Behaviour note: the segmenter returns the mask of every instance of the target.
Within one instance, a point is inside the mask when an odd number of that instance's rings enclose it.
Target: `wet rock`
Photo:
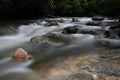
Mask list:
[[[117,24],[111,25],[109,29],[114,30],[120,30],[120,23],[115,23]]]
[[[48,19],[44,20],[47,22],[56,21],[57,22],[64,23],[64,19],[61,18],[57,20],[52,20]]]
[[[95,37],[95,38],[100,39],[105,37],[103,33],[98,33],[100,34],[96,34]]]
[[[94,35],[97,34],[95,31],[91,30],[82,30],[80,31],[79,32],[79,33],[86,34],[90,34]]]
[[[9,35],[14,34],[17,32],[16,29],[16,28],[9,26],[5,27],[0,28],[0,34],[1,36],[5,35]]]
[[[113,39],[118,40],[120,39],[120,32],[116,30],[112,31],[113,30],[104,30],[99,32],[98,30],[95,30],[96,34],[95,32],[95,37],[100,39],[101,38]]]
[[[120,33],[118,33],[118,37],[120,37]]]
[[[115,26],[111,26],[109,29],[115,30],[117,28]]]
[[[36,36],[32,38],[31,38],[30,42],[31,42],[35,44],[45,43],[49,41],[48,40],[46,37],[42,36]]]
[[[62,30],[62,33],[67,34],[73,34],[77,33],[78,29],[78,28],[74,26],[69,26],[71,27],[67,27]]]
[[[104,19],[104,17],[100,16],[94,16],[93,15],[92,20],[99,21],[105,20]]]
[[[114,39],[119,39],[119,32],[115,31],[114,32],[112,31],[106,31],[104,32],[104,36],[105,38]]]
[[[70,22],[78,22],[80,21],[76,18],[72,18],[72,21]]]
[[[45,24],[43,25],[46,26],[59,26],[58,22],[56,21],[52,21],[48,22]]]
[[[0,36],[3,36],[2,32],[1,34],[0,32]]]
[[[41,36],[36,36],[32,38],[31,38],[30,42],[32,42],[34,44],[46,44],[59,45],[65,44],[69,43],[70,39],[69,41],[68,37],[64,36],[63,34],[49,33]]]
[[[13,60],[17,61],[24,60],[28,60],[32,58],[32,56],[27,53],[24,49],[20,48],[18,48],[15,52],[12,58],[13,58]]]
[[[110,32],[109,31],[105,31],[105,34],[104,32],[105,37],[109,37],[110,36]]]
[[[102,22],[94,21],[89,21],[91,22],[87,22],[86,25],[95,26],[99,26],[101,23]]]
[[[102,40],[104,41],[99,41],[97,44],[100,46],[108,46],[109,47],[110,46],[110,42],[108,41],[106,41]]]

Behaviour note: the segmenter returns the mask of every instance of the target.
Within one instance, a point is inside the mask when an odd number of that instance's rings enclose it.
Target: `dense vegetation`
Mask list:
[[[120,0],[55,0],[55,7],[56,5],[55,10],[57,16],[58,14],[64,16],[62,15],[69,16],[85,16],[100,15],[115,16],[120,16],[120,10],[119,12],[120,8]]]
[[[1,21],[3,19],[23,19],[36,18],[50,16],[90,16],[97,15],[114,16],[118,16],[116,17],[120,16],[120,0],[0,0],[0,17]]]
[[[52,11],[51,6],[51,2],[50,4],[49,0],[0,0],[0,19],[23,19],[36,18],[48,15],[48,14],[52,14],[51,9]]]

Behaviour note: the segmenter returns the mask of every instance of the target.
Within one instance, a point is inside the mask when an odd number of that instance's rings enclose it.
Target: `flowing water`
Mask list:
[[[84,30],[93,30],[100,29],[103,27],[93,26],[87,26],[84,24],[88,22],[93,20],[91,18],[87,18],[83,17],[85,18],[79,18],[79,22],[77,22],[71,23],[71,18],[62,18],[63,21],[64,19],[64,23],[59,23],[59,26],[57,26],[45,27],[44,24],[47,23],[43,20],[38,20],[35,22],[28,25],[20,25],[17,30],[17,33],[13,35],[9,35],[3,36],[0,37],[0,75],[0,80],[49,80],[49,76],[48,78],[49,75],[44,73],[44,75],[40,72],[38,72],[31,67],[29,66],[34,66],[38,63],[46,63],[54,61],[56,58],[63,57],[71,55],[78,55],[89,52],[90,51],[95,47],[96,39],[94,35],[86,34],[73,34],[67,35],[61,34],[61,30],[66,27],[75,25],[79,25],[81,26],[80,28]],[[38,44],[40,45],[32,44],[30,41],[31,38],[35,36],[41,36],[46,34],[51,33],[51,32],[56,34],[60,37],[63,37],[70,43],[66,44]],[[19,48],[20,47],[24,49],[30,54],[33,56],[33,59],[26,61],[16,61],[12,60],[12,56],[17,48]],[[56,80],[56,77],[50,76],[54,78],[50,78],[50,79],[55,80]],[[61,20],[61,18],[54,18],[54,20]],[[62,62],[64,63],[60,65],[63,65],[67,63],[68,62]],[[50,74],[56,74],[57,76],[57,73],[53,71],[54,72]],[[119,43],[119,41],[115,43]],[[66,74],[69,73],[68,71]],[[68,63],[70,61],[69,59]],[[51,20],[53,19],[48,19]],[[104,40],[106,40],[105,38]],[[113,40],[112,42],[114,42]],[[65,43],[67,43],[66,41]]]

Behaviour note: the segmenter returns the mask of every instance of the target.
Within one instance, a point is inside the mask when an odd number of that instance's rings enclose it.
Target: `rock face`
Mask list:
[[[72,26],[68,27],[67,27],[62,30],[62,33],[67,34],[72,34],[77,33],[78,29],[74,26],[70,27]]]
[[[56,21],[49,21],[51,22],[47,22],[44,26],[59,26],[58,22]]]
[[[22,60],[28,60],[32,58],[32,56],[27,53],[24,49],[20,48],[18,48],[15,52],[13,56],[13,60],[17,61]]]

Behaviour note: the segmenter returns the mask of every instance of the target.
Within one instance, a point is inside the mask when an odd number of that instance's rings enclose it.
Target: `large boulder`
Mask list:
[[[109,37],[110,36],[110,32],[109,31],[105,31],[104,34],[105,37]]]
[[[63,34],[50,33],[40,36],[36,36],[32,38],[31,39],[30,41],[31,43],[39,45],[40,44],[46,44],[59,45],[66,43],[68,43],[68,39],[67,41],[66,37],[63,36]]]
[[[104,19],[104,17],[100,16],[94,16],[93,15],[92,20],[99,21],[105,20]]]
[[[62,33],[67,34],[73,34],[77,33],[78,29],[78,28],[74,26],[70,26],[65,28],[62,30]]]
[[[34,36],[36,37],[32,37],[30,41],[31,42],[35,44],[45,43],[49,41],[48,40],[45,36]]]
[[[56,21],[50,21],[45,24],[43,25],[46,26],[59,26],[58,22]]]
[[[101,22],[97,21],[90,21],[85,24],[87,25],[93,26],[97,26],[101,25]]]
[[[20,48],[18,48],[15,52],[12,58],[14,59],[12,60],[19,61],[24,60],[28,60],[32,58],[32,56],[27,53],[24,49]]]

